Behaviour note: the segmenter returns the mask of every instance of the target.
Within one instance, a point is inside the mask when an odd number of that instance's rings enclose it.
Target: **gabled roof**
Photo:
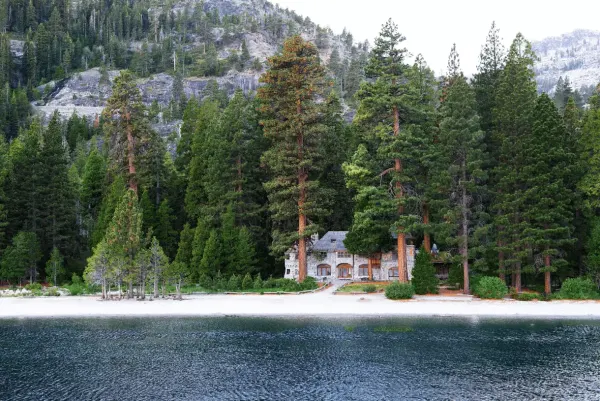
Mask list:
[[[313,251],[328,252],[342,251],[346,251],[344,243],[348,231],[328,231],[323,237],[313,244],[312,249]]]

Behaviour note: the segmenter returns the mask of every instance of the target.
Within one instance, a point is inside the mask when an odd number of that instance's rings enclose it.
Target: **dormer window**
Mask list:
[[[351,256],[351,254],[349,252],[345,251],[338,251],[337,253],[337,257],[340,258],[350,258]]]

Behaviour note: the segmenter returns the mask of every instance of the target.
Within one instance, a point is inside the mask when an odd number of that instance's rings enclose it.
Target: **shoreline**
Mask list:
[[[400,301],[390,301],[380,294],[348,296],[337,296],[328,291],[313,294],[295,295],[212,295],[186,296],[183,301],[166,299],[139,301],[135,300],[103,301],[96,297],[42,297],[36,298],[6,297],[0,298],[0,319],[39,318],[56,318],[121,317],[232,317],[335,317],[339,318],[366,317],[465,317],[571,319],[600,319],[600,302],[592,301],[558,301],[546,302],[502,300],[437,300],[433,297]]]

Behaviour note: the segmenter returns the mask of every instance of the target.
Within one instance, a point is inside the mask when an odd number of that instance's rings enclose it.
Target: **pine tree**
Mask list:
[[[165,254],[156,237],[153,237],[149,248],[150,256],[151,278],[153,282],[153,296],[156,298],[159,294],[159,282],[163,280],[165,274],[168,268],[169,263],[169,259]]]
[[[20,283],[22,278],[28,275],[30,284],[37,281],[38,270],[37,265],[42,256],[38,239],[35,233],[31,232],[21,231],[12,238],[12,245],[5,250],[2,259],[2,276],[10,280],[14,280]]]
[[[46,264],[46,278],[51,280],[54,286],[58,286],[58,278],[65,273],[63,262],[63,258],[58,248],[54,247]]]
[[[282,54],[271,57],[268,61],[270,68],[260,79],[263,84],[258,93],[264,117],[262,121],[266,138],[270,138],[271,146],[263,155],[263,160],[272,175],[272,179],[264,185],[269,194],[271,216],[274,222],[272,252],[276,255],[280,256],[295,243],[299,253],[299,281],[303,281],[307,275],[306,254],[306,239],[318,230],[317,226],[308,222],[317,216],[327,214],[321,206],[323,192],[317,180],[313,179],[314,173],[318,171],[324,156],[321,152],[320,143],[325,132],[322,117],[324,105],[316,101],[323,95],[326,86],[324,69],[319,62],[318,52],[314,45],[304,41],[300,36],[295,36],[285,41]]]
[[[208,275],[211,273],[208,271],[204,271],[202,268],[202,262],[206,245],[210,235],[210,225],[205,222],[202,218],[199,218],[197,222],[196,228],[194,230],[194,235],[193,239],[192,246],[191,268],[195,273],[194,277],[199,277],[203,274]]]
[[[129,187],[137,194],[140,170],[149,170],[147,165],[150,161],[144,162],[143,155],[149,147],[157,140],[156,135],[150,128],[146,115],[145,108],[141,100],[140,92],[131,73],[124,70],[114,81],[112,96],[108,100],[102,115],[104,121],[104,131],[109,145],[111,165],[115,172],[126,175]]]
[[[407,77],[408,66],[405,62],[406,49],[400,46],[405,39],[398,31],[398,27],[390,19],[384,25],[378,37],[365,70],[368,81],[362,85],[357,95],[360,104],[355,121],[366,129],[372,143],[377,143],[377,154],[380,159],[380,171],[374,172],[390,183],[396,203],[397,217],[391,226],[397,233],[398,264],[399,280],[405,283],[408,279],[406,265],[406,236],[405,229],[409,222],[406,218],[404,207],[405,201],[405,179],[402,160],[406,154],[404,150],[409,148],[406,135],[400,128],[414,116],[413,106],[414,100]]]
[[[498,163],[493,172],[495,193],[493,207],[495,214],[495,228],[498,236],[499,270],[501,274],[506,270],[513,272],[513,285],[517,292],[521,292],[521,273],[523,259],[528,255],[528,244],[523,242],[523,234],[529,227],[529,222],[522,216],[525,199],[525,179],[524,172],[525,162],[524,145],[532,131],[532,118],[537,94],[533,68],[535,57],[530,44],[522,35],[518,34],[511,46],[506,60],[506,64],[499,81],[494,112],[497,134],[501,142]]]
[[[427,294],[437,294],[439,290],[438,289],[439,281],[435,274],[437,273],[432,262],[430,253],[421,249],[416,256],[415,265],[412,271],[412,278],[411,283],[414,288],[416,294],[424,295]]]
[[[41,238],[42,248],[44,255],[49,255],[52,249],[56,247],[64,255],[73,256],[76,233],[77,233],[76,206],[78,200],[75,195],[75,190],[69,179],[69,152],[63,134],[63,129],[59,114],[55,112],[52,117],[43,138],[43,144],[40,154],[40,179],[44,184],[40,189],[39,196],[44,200],[40,208],[41,223],[43,227],[43,234]]]
[[[116,208],[111,222],[106,233],[106,241],[115,257],[123,259],[123,280],[129,285],[128,296],[130,299],[133,295],[133,285],[137,278],[136,269],[135,258],[141,244],[142,232],[142,214],[139,210],[137,195],[134,190],[130,188],[123,196]]]
[[[482,168],[484,158],[483,145],[483,133],[480,128],[476,107],[475,94],[461,71],[455,45],[450,56],[444,98],[440,108],[440,128],[438,142],[438,150],[439,158],[437,168],[433,175],[437,190],[449,195],[440,213],[445,217],[445,230],[450,240],[450,244],[457,243],[464,272],[464,292],[469,295],[469,259],[473,257],[473,252],[469,252],[472,248],[477,229],[481,227],[481,206],[478,201],[485,188],[485,174]]]
[[[102,204],[102,197],[106,180],[106,166],[105,161],[96,148],[92,147],[91,151],[85,160],[85,166],[82,173],[81,194],[80,200],[83,211],[86,229],[89,237],[93,233],[100,212],[100,208]]]
[[[529,227],[523,233],[523,240],[531,249],[534,255],[533,267],[544,272],[546,295],[551,293],[551,273],[567,263],[563,258],[565,246],[572,243],[571,236],[573,213],[574,192],[569,186],[570,170],[575,164],[575,156],[568,140],[567,134],[560,115],[553,102],[545,93],[537,99],[533,116],[532,134],[524,144],[525,166],[523,172],[525,177],[526,197],[522,213],[523,219],[527,220]]]
[[[245,227],[241,227],[238,231],[238,236],[235,245],[235,255],[233,265],[233,267],[237,273],[241,274],[245,272],[249,274],[254,271],[256,265],[255,248],[250,231]]]
[[[218,230],[212,229],[204,247],[203,255],[199,267],[199,271],[200,275],[215,276],[216,273],[221,271],[224,266],[222,258],[221,240]]]
[[[108,289],[112,278],[111,272],[110,251],[106,241],[101,241],[93,250],[92,255],[88,258],[86,267],[83,276],[86,283],[91,284],[100,284],[102,289],[102,300],[107,298]]]

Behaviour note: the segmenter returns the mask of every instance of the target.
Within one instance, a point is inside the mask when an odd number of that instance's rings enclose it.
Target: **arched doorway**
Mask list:
[[[317,266],[317,276],[330,276],[331,274],[331,266],[327,264],[321,264]]]
[[[340,264],[337,266],[338,278],[352,278],[352,271],[353,269],[351,265],[346,263],[342,263],[344,264]]]

